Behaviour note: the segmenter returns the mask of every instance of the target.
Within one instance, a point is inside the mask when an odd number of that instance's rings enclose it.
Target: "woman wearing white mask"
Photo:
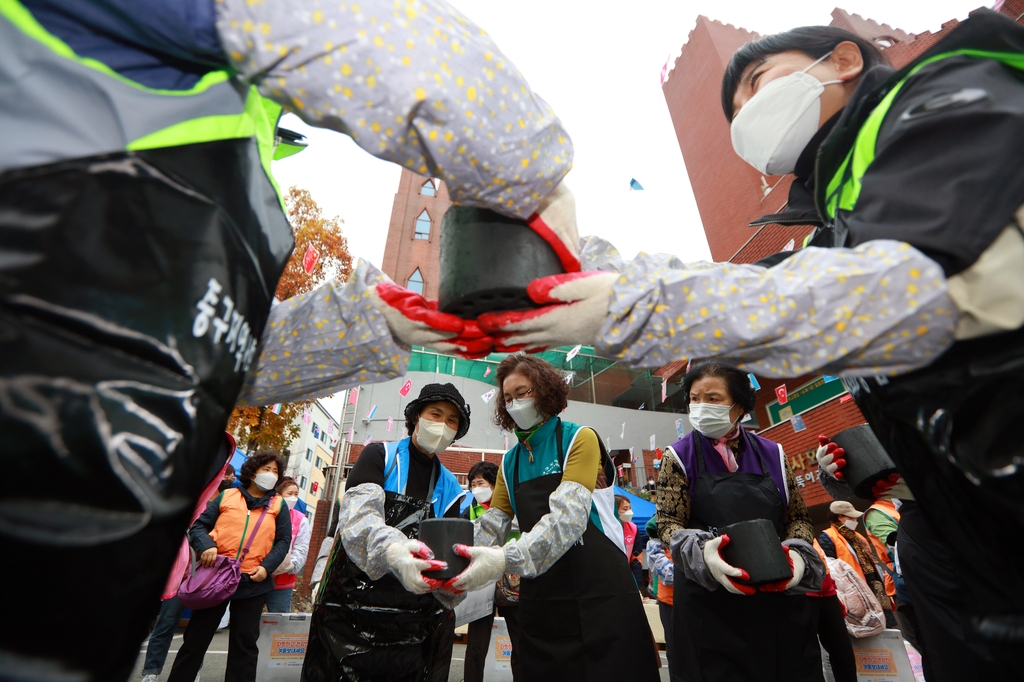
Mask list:
[[[289,509],[277,493],[278,476],[284,469],[283,459],[276,452],[262,451],[252,455],[243,464],[239,475],[241,486],[226,490],[210,501],[189,532],[190,545],[204,566],[212,566],[218,555],[231,557],[241,563],[241,579],[234,594],[226,601],[211,607],[192,611],[181,647],[176,656],[168,679],[173,682],[192,682],[196,679],[207,649],[229,604],[231,608],[228,654],[225,676],[226,682],[250,682],[256,678],[260,621],[267,595],[274,587],[271,575],[283,561],[291,543],[292,531]]]
[[[625,560],[621,525],[615,517],[612,487],[615,472],[594,430],[565,421],[558,416],[568,405],[568,387],[560,371],[537,357],[513,353],[499,364],[496,375],[501,397],[496,406],[495,423],[516,433],[519,443],[504,455],[489,510],[476,521],[475,547],[456,549],[473,560],[468,569],[450,582],[456,590],[477,590],[500,578],[507,570],[520,576],[520,676],[526,680],[579,680],[584,682],[632,680],[646,682],[658,679],[656,652],[639,593]],[[518,518],[522,536],[497,547],[508,537],[513,516]]]
[[[812,544],[814,528],[781,446],[745,430],[739,421],[754,409],[755,393],[745,372],[727,365],[708,361],[695,364],[684,376],[683,391],[688,400],[689,419],[694,430],[668,448],[659,470],[657,513],[659,533],[665,545],[670,547],[675,568],[671,675],[691,682],[718,680],[821,680],[822,668],[810,603],[804,594],[820,589],[824,568]],[[719,551],[731,541],[718,533],[718,528],[753,519],[771,520],[792,566],[792,578],[756,589],[744,583],[746,572],[725,562]]]
[[[461,598],[441,590],[441,581],[424,576],[421,571],[446,568],[444,562],[436,561],[430,549],[416,539],[420,521],[431,518],[458,518],[465,493],[455,477],[436,457],[469,431],[470,409],[453,384],[428,384],[404,409],[409,436],[396,442],[367,444],[349,474],[339,512],[337,537],[314,612],[303,670],[305,682],[421,680],[429,682],[447,680],[454,637],[454,608]]]
[[[506,573],[494,590],[494,610],[489,615],[469,623],[468,628],[464,672],[464,682],[483,682],[487,650],[491,635],[495,612],[505,620],[512,646],[511,663],[514,678],[521,675],[519,668],[519,638],[518,595],[520,580],[517,575]],[[473,464],[467,475],[473,500],[463,513],[463,518],[473,521],[482,516],[490,509],[499,469],[493,462],[481,461]],[[520,538],[515,522],[508,539]]]
[[[292,525],[292,537],[290,550],[281,564],[274,572],[274,590],[267,594],[266,604],[269,613],[291,613],[291,602],[296,581],[306,562],[311,534],[310,524],[306,515],[297,509],[299,486],[292,477],[283,477],[278,485],[278,493],[290,509],[290,517]]]

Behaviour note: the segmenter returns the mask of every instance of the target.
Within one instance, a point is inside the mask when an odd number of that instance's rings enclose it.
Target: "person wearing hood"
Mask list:
[[[338,516],[338,533],[313,615],[302,675],[306,682],[405,681],[445,682],[448,676],[454,639],[455,607],[462,598],[441,589],[443,582],[423,575],[423,570],[444,570],[446,563],[435,560],[432,550],[417,539],[420,521],[432,518],[459,518],[464,492],[455,476],[436,457],[469,431],[471,409],[453,384],[426,384],[405,409],[407,437],[395,442],[369,444],[364,448],[348,476]]]
[[[449,583],[456,590],[478,590],[510,572],[520,575],[520,669],[524,680],[570,679],[591,682],[630,680],[649,682],[658,680],[657,655],[638,589],[625,561],[622,527],[615,515],[613,494],[614,468],[595,431],[561,419],[559,415],[568,405],[568,385],[560,371],[539,358],[520,353],[510,355],[499,364],[496,375],[500,398],[496,405],[495,424],[515,432],[519,442],[503,456],[489,510],[476,520],[475,547],[455,546],[458,552],[472,559],[468,568]],[[500,546],[509,534],[513,517],[518,518],[521,536]]]
[[[667,449],[659,470],[657,524],[663,542],[669,547],[675,567],[671,674],[689,682],[744,679],[762,681],[821,681],[822,667],[811,606],[805,595],[820,588],[825,568],[812,544],[814,528],[782,446],[747,431],[739,423],[755,406],[755,392],[745,371],[713,361],[695,363],[682,380],[692,431]],[[721,551],[730,541],[728,534],[719,534],[718,528],[753,519],[770,519],[792,567],[792,578],[755,588],[745,583],[747,573],[723,560]]]
[[[464,672],[464,682],[483,682],[486,662],[486,653],[491,637],[495,612],[505,620],[512,646],[511,661],[513,679],[521,674],[519,668],[519,641],[518,594],[519,576],[506,573],[495,587],[495,608],[489,615],[470,622],[468,626]],[[485,461],[474,463],[467,475],[473,500],[462,514],[464,518],[474,521],[484,515],[490,507],[498,473],[498,465]],[[520,535],[513,522],[513,528],[508,539],[517,539]]]

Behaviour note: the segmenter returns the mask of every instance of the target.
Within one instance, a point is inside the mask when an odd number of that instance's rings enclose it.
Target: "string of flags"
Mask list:
[[[641,191],[645,188],[635,178],[631,178],[629,185],[631,191]]]

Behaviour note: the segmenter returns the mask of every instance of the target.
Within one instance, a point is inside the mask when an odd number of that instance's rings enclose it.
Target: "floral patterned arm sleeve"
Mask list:
[[[501,52],[487,34],[442,0],[363,0],[354,2],[217,0],[218,30],[224,49],[241,79],[258,84],[262,93],[312,124],[346,133],[367,152],[424,175],[443,178],[455,203],[487,207],[526,219],[570,170],[574,150],[568,135],[550,107],[532,91],[516,68]]]
[[[797,376],[814,372],[848,375],[898,374],[929,364],[951,344],[957,316],[940,266],[905,242],[878,239],[851,249],[804,248],[773,268],[727,263],[700,263],[685,265],[674,257],[641,255],[623,267],[613,289],[608,315],[595,342],[598,353],[633,366],[655,367],[683,357],[715,357],[770,377]]]
[[[672,453],[667,453],[662,459],[659,471],[657,507],[658,530],[665,547],[670,547],[672,538],[675,533],[686,528],[690,513],[690,500],[688,479],[677,459]]]
[[[333,280],[312,291],[277,304],[272,309],[259,346],[259,357],[248,372],[238,401],[238,405],[270,405],[280,402],[291,402],[329,395],[360,384],[379,382],[404,375],[411,354],[395,342],[384,318],[371,303],[370,290],[387,277],[372,265],[360,260],[346,284]]]
[[[799,539],[811,544],[814,539],[813,528],[808,510],[802,496],[801,489],[797,484],[788,459],[785,459],[785,475],[786,485],[789,491],[789,500],[784,521],[784,540]]]
[[[395,542],[400,542],[408,539],[401,531],[387,525],[384,519],[384,491],[380,486],[372,483],[366,483],[346,490],[340,506],[338,522],[339,536],[346,553],[351,560],[373,580],[383,577],[389,570],[386,559],[386,548]]]

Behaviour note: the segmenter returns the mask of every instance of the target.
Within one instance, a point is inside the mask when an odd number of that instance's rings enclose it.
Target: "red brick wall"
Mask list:
[[[443,182],[439,184],[433,197],[421,195],[419,189],[428,178],[403,169],[394,201],[382,265],[382,271],[389,275],[396,283],[405,286],[411,274],[419,267],[424,280],[424,294],[427,298],[436,299],[438,294],[439,244],[441,222],[444,214],[452,203]],[[432,225],[429,240],[414,239],[416,219],[425,208],[431,217]]]
[[[818,476],[815,454],[818,447],[818,434],[831,436],[840,431],[866,422],[861,412],[848,394],[843,394],[826,403],[801,414],[807,429],[796,433],[789,421],[761,431],[758,435],[781,444],[795,474],[803,484],[802,492],[807,506],[830,503],[832,499],[817,480]]]

